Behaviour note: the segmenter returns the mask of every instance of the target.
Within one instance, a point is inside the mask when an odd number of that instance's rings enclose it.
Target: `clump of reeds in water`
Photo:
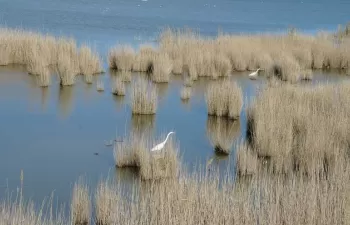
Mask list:
[[[118,76],[119,77],[113,77],[112,84],[112,93],[115,95],[121,96],[125,96],[126,92],[125,84],[122,79],[122,78]]]
[[[73,224],[78,225],[88,225],[91,219],[91,201],[90,196],[89,189],[86,183],[81,179],[79,179],[74,185],[72,194],[71,209],[71,218],[73,222]]]
[[[110,182],[109,183],[107,179],[106,181],[100,181],[97,186],[95,194],[95,223],[98,225],[105,225],[116,224],[116,216],[114,216],[118,214],[119,206],[118,208],[119,201],[119,197],[117,192],[118,190],[115,185]]]
[[[133,65],[135,57],[135,53],[132,47],[131,47],[127,45],[123,46],[119,46],[115,47],[111,50],[110,50],[108,58],[109,60],[109,68],[124,71],[130,71],[133,69]]]
[[[166,53],[159,53],[155,55],[151,66],[151,76],[153,81],[159,83],[169,82],[172,69],[172,64],[169,57]]]
[[[235,83],[227,81],[220,81],[209,84],[206,95],[206,100],[208,112],[209,115],[217,116],[221,116],[228,117],[232,119],[237,119],[240,115],[241,110],[242,108],[243,100],[241,88]]]
[[[74,84],[75,82],[76,73],[74,71],[74,67],[72,64],[72,63],[69,58],[64,57],[62,54],[58,59],[58,63],[56,71],[57,71],[60,80],[60,84],[64,86],[70,86]]]
[[[349,101],[346,97],[350,92],[350,89],[344,84],[339,85],[321,85],[312,88],[308,87],[296,87],[285,85],[265,90],[257,99],[250,112],[250,116],[248,128],[252,145],[259,156],[270,158],[271,169],[276,172],[280,172],[287,173],[294,170],[307,174],[318,172],[333,170],[335,165],[335,159],[339,157],[346,157],[349,129],[350,114]],[[339,123],[339,121],[347,121],[343,123]]]
[[[135,114],[155,114],[157,109],[157,92],[154,86],[146,80],[142,79],[137,79],[133,84],[131,97],[132,105],[132,113]]]
[[[102,72],[102,68],[99,56],[98,55],[96,52],[92,52],[91,48],[86,45],[84,45],[80,47],[78,55],[79,64],[80,74],[87,75],[91,75]]]
[[[238,174],[238,175],[243,176],[250,175],[254,175],[258,172],[258,168],[259,160],[257,154],[251,148],[247,143],[242,143],[236,147],[236,166]]]
[[[152,71],[152,67],[154,60],[154,59],[157,54],[157,53],[153,48],[152,46],[146,45],[141,45],[140,48],[139,52],[136,55],[135,59],[133,63],[133,71],[142,72],[150,72]]]
[[[84,81],[88,84],[92,84],[93,82],[93,75],[89,74],[85,74],[87,75],[84,75]]]
[[[240,125],[238,121],[234,121],[227,118],[223,118],[214,116],[208,116],[207,121],[207,135],[216,152],[219,154],[222,154],[226,155],[230,154],[231,148],[240,130]]]
[[[163,149],[159,151],[151,152],[150,149],[157,144],[162,142],[133,133],[126,137],[124,142],[116,143],[114,150],[114,156],[117,167],[135,167],[139,169],[140,173],[141,179],[146,180],[153,180],[165,178],[176,177],[179,167],[178,151],[178,147],[170,138],[166,143]]]
[[[299,81],[301,74],[301,69],[300,65],[296,60],[289,56],[285,55],[277,55],[278,58],[274,60],[274,62],[268,70],[269,76],[273,76],[283,81],[287,81],[291,83],[295,83]]]
[[[191,88],[189,87],[183,87],[180,92],[180,96],[182,100],[186,100],[190,99],[191,95]]]
[[[98,92],[103,92],[104,90],[104,82],[102,80],[98,80],[96,84],[96,88]]]
[[[112,72],[112,75],[118,77],[120,77],[123,82],[131,82],[132,78],[132,75],[131,71],[115,71],[117,72]]]
[[[40,72],[38,76],[37,77],[37,81],[39,86],[44,87],[46,87],[50,85],[51,83],[51,77],[50,70],[46,67],[41,68],[41,71],[38,72]]]

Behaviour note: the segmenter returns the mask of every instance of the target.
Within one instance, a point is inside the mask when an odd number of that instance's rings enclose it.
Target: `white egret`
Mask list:
[[[152,151],[159,151],[163,149],[171,133],[172,134],[176,132],[169,132],[167,135],[167,136],[164,142],[161,143],[155,146],[150,150]]]
[[[260,69],[259,67],[257,70],[257,71],[250,73],[249,76],[250,79],[256,79],[257,75],[258,77],[258,73]]]

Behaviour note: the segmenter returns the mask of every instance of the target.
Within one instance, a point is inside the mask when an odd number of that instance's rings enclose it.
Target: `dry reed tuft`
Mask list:
[[[84,81],[88,84],[92,84],[93,82],[93,75],[89,74],[85,74],[87,75],[84,75]]]
[[[117,214],[119,209],[118,205],[119,201],[119,197],[117,193],[118,190],[114,184],[112,184],[106,180],[107,181],[100,181],[97,187],[95,194],[95,223],[99,225],[106,225],[115,224],[115,220],[114,215],[116,215]]]
[[[236,166],[238,175],[243,176],[249,175],[253,175],[257,174],[258,168],[258,157],[256,153],[252,151],[250,147],[245,143],[241,143],[237,148],[236,151]]]
[[[169,82],[172,69],[172,64],[170,60],[170,59],[166,53],[160,53],[155,55],[152,63],[151,70],[151,76],[153,81],[159,83]]]
[[[109,60],[109,66],[111,69],[115,69],[123,71],[132,71],[133,67],[133,63],[135,59],[135,53],[133,48],[127,45],[123,46],[119,46],[115,47],[111,50],[110,50],[108,58]]]
[[[157,179],[176,177],[179,167],[178,151],[178,147],[173,141],[169,140],[167,142],[162,150],[157,152],[151,152],[150,149],[154,146],[159,143],[151,138],[145,138],[145,136],[140,136],[135,133],[131,133],[128,137],[126,137],[124,142],[116,143],[114,150],[114,156],[117,167],[135,167],[139,168],[141,180],[159,180]]]
[[[190,99],[191,95],[191,88],[189,87],[183,87],[180,92],[180,96],[182,100],[186,100]]]
[[[229,155],[231,150],[231,148],[240,130],[240,125],[238,121],[233,121],[227,118],[224,118],[212,116],[208,116],[207,121],[207,135],[211,143],[214,148],[216,153],[225,155]]]
[[[91,219],[91,203],[89,191],[87,184],[82,180],[80,178],[74,185],[72,194],[71,209],[71,216],[72,220],[75,225],[88,225]]]
[[[138,54],[137,54],[133,63],[133,71],[140,72],[151,72],[154,59],[157,54],[157,53],[152,47],[147,45],[142,45],[144,46],[141,46]]]
[[[44,87],[50,86],[51,82],[51,76],[50,71],[47,67],[43,67],[40,72],[38,78],[37,76],[37,81],[39,85],[39,86]]]
[[[242,92],[240,88],[236,83],[232,83],[228,81],[220,81],[218,82],[214,82],[209,85],[207,90],[206,97],[207,106],[209,115],[218,116],[226,116],[232,119],[237,119],[240,115],[242,107],[243,101]]]
[[[115,95],[121,96],[125,96],[126,92],[125,84],[122,79],[121,77],[113,77],[112,86],[112,93]]]
[[[99,56],[98,55],[96,52],[92,52],[91,48],[86,45],[84,45],[80,47],[78,55],[79,64],[80,74],[86,75],[90,75],[99,73],[103,71],[102,68]]]
[[[70,59],[62,55],[61,54],[58,58],[58,63],[57,68],[56,70],[59,76],[60,81],[60,85],[66,86],[70,86],[74,84],[75,82],[75,78],[76,76],[71,62]]]
[[[98,92],[103,92],[104,90],[104,82],[102,80],[98,80],[96,84],[96,88]]]
[[[155,114],[157,109],[157,92],[154,86],[146,80],[142,79],[139,79],[133,83],[132,92],[132,113],[135,114]]]
[[[350,139],[348,137],[350,125],[349,108],[350,103],[346,97],[350,91],[346,84],[338,84],[337,86],[333,85],[318,86],[314,88],[306,87],[296,87],[283,85],[279,87],[269,88],[257,99],[250,112],[250,118],[248,128],[253,146],[259,156],[271,157],[272,170],[276,172],[286,172],[296,170],[308,174],[325,170],[333,170],[335,159],[339,157],[345,157]]]

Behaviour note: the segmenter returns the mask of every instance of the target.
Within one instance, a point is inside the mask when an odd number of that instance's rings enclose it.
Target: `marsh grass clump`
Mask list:
[[[93,82],[93,75],[89,74],[85,74],[87,75],[84,75],[84,79],[85,83],[90,84],[94,83]]]
[[[117,192],[118,190],[115,184],[113,184],[107,180],[105,181],[100,181],[96,189],[95,194],[95,223],[98,225],[106,225],[115,224],[115,217],[118,213],[119,207],[118,208],[119,203],[119,199],[120,199]]]
[[[179,167],[178,150],[178,146],[174,144],[171,140],[168,140],[165,146],[161,151],[155,152],[151,152],[150,149],[161,141],[158,142],[152,138],[148,138],[144,136],[137,135],[136,133],[132,133],[132,134],[125,138],[125,141],[120,143],[116,143],[114,150],[114,156],[117,167],[135,167],[139,169],[141,179],[146,180],[155,180],[165,178],[176,177]]]
[[[238,173],[239,176],[255,175],[258,171],[258,166],[259,160],[257,155],[250,147],[247,143],[241,143],[236,149],[236,166]]]
[[[232,83],[228,81],[221,81],[217,82],[212,82],[208,87],[206,95],[206,100],[208,112],[209,115],[214,116],[227,117],[233,119],[237,119],[240,115],[243,103],[243,100],[241,88],[235,83]]]
[[[111,50],[110,51],[108,56],[109,62],[109,68],[124,71],[132,71],[135,58],[135,52],[133,48],[127,45],[123,46],[119,46],[115,47]]]
[[[47,67],[43,67],[40,72],[38,76],[37,77],[37,82],[39,86],[44,87],[50,86],[51,82],[51,76],[50,71]]]
[[[169,82],[172,69],[172,64],[170,59],[168,55],[163,53],[164,54],[160,53],[155,55],[153,61],[151,65],[151,76],[153,81],[157,83],[164,83]]]
[[[252,107],[248,127],[254,149],[260,157],[271,157],[271,169],[276,172],[288,173],[295,170],[306,174],[310,174],[316,172],[329,171],[333,169],[336,158],[343,157],[347,157],[347,143],[349,143],[348,133],[350,121],[349,114],[350,110],[348,101],[345,96],[349,93],[349,88],[344,83],[339,86],[331,85],[320,85],[316,87],[296,87],[285,85],[265,90]],[[340,120],[345,122],[339,123]]]
[[[180,96],[182,100],[186,100],[190,99],[191,95],[191,91],[192,92],[190,87],[186,87],[186,86],[182,88],[180,92]]]
[[[135,59],[133,63],[133,71],[140,72],[146,72],[151,73],[152,69],[152,66],[155,58],[158,53],[156,51],[152,46],[146,45],[142,45],[144,46],[141,46],[139,51],[136,55]]]
[[[150,83],[146,80],[142,79],[139,79],[133,83],[131,98],[132,98],[132,113],[135,114],[155,114],[157,109],[157,92],[155,87]]]
[[[74,184],[72,195],[71,206],[71,217],[74,225],[88,225],[91,219],[91,201],[90,196],[89,189],[86,183],[81,179],[79,179],[79,181]]]
[[[112,93],[115,95],[121,96],[125,96],[126,92],[125,84],[122,79],[121,77],[114,77],[112,81]]]
[[[294,59],[288,56],[284,55],[280,56],[278,57],[280,58],[275,59],[273,64],[272,65],[269,69],[269,76],[273,76],[283,81],[287,81],[291,83],[295,83],[299,81],[301,72],[301,68],[298,62]]]
[[[225,118],[213,116],[208,116],[207,121],[207,135],[211,143],[214,148],[216,153],[225,155],[229,155],[231,150],[231,148],[240,130],[240,125],[238,121],[233,121],[228,118]]]
[[[69,86],[74,85],[76,76],[74,71],[74,67],[72,64],[72,63],[69,58],[67,58],[62,55],[61,55],[58,60],[58,64],[56,70],[60,80],[60,85],[65,86]]]
[[[104,82],[102,80],[98,80],[96,84],[96,88],[98,92],[103,92],[104,90]]]
[[[147,147],[146,141],[144,137],[136,135],[136,133],[132,133],[132,134],[125,138],[124,142],[119,142],[115,143],[114,150],[114,157],[116,165],[116,166],[121,168],[126,167],[135,167],[139,168],[141,166],[140,159],[147,152],[146,145]]]
[[[78,57],[79,64],[80,74],[87,75],[91,75],[99,73],[100,73],[104,70],[102,68],[100,59],[97,53],[92,51],[91,48],[86,45],[82,45],[79,50]]]

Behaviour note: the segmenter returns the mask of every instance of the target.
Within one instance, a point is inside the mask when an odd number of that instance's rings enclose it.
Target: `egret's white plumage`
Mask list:
[[[176,132],[169,132],[167,135],[167,136],[164,142],[161,143],[155,146],[150,150],[152,151],[159,151],[163,149],[171,133],[172,134]]]
[[[260,69],[259,67],[257,70],[257,71],[250,73],[249,76],[250,79],[256,79],[257,75],[258,77],[258,73]]]

